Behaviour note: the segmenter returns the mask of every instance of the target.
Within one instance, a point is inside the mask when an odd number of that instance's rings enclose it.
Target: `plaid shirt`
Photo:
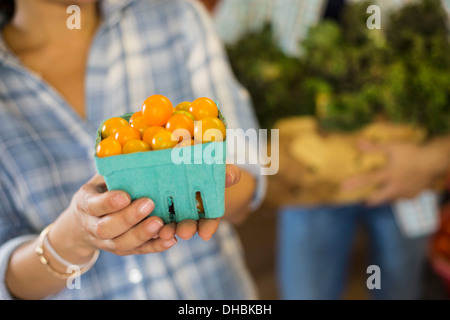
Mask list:
[[[205,95],[219,101],[230,128],[257,128],[256,119],[253,115],[248,95],[238,84],[230,71],[220,42],[213,31],[213,26],[206,12],[199,4],[186,0],[106,0],[101,3],[103,22],[90,49],[86,79],[86,120],[79,117],[58,92],[36,74],[23,67],[0,38],[0,154],[0,299],[11,299],[4,280],[9,257],[18,246],[34,238],[67,207],[74,193],[96,173],[93,157],[95,132],[103,119],[137,110],[148,95],[158,93],[166,96],[176,103]],[[98,260],[92,269],[80,278],[81,289],[65,289],[50,298],[63,299],[244,299],[255,298],[255,289],[243,261],[242,248],[233,228],[223,221],[211,241],[204,242],[197,236],[188,241],[181,241],[171,249],[162,253],[121,257],[107,252],[101,252]],[[263,188],[259,188],[255,200],[255,205],[262,200]]]

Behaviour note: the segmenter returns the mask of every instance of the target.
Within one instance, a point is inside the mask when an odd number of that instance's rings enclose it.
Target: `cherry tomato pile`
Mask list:
[[[114,117],[105,121],[101,130],[102,140],[97,146],[96,151],[97,156],[101,158],[116,155],[188,146],[215,141],[217,142],[225,140],[226,130],[224,123],[219,119],[217,106],[213,100],[203,97],[190,102],[186,101],[179,104],[174,108],[170,100],[162,95],[152,95],[145,100],[140,111],[135,112],[128,121],[120,117]]]

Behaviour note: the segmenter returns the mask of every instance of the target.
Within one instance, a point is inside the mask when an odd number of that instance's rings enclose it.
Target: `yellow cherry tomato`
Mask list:
[[[224,141],[226,137],[226,130],[225,126],[222,121],[218,118],[212,117],[202,118],[201,122],[196,120],[194,128],[194,137],[195,141],[201,143],[205,143],[215,141],[217,142]]]
[[[116,133],[118,129],[124,126],[128,126],[128,122],[124,119],[120,117],[114,117],[105,121],[102,127],[102,131],[101,131],[103,139],[107,138],[112,135]]]
[[[191,102],[187,101],[185,101],[180,103],[174,108],[179,111],[184,111],[188,112],[191,104]]]
[[[150,127],[142,116],[134,119],[132,123],[129,125],[133,128],[138,130],[140,134],[141,140],[146,130]]]
[[[115,134],[115,140],[118,141],[123,147],[128,141],[135,140],[139,140],[140,138],[140,134],[138,130],[128,125],[118,129]]]
[[[173,141],[172,136],[172,132],[166,129],[162,129],[164,130],[161,130],[156,133],[155,134],[152,139],[151,148],[152,150],[156,150],[167,149],[175,147],[177,145],[178,141]]]
[[[200,120],[207,117],[212,117],[217,118],[218,116],[218,109],[216,103],[212,100],[208,98],[202,97],[204,98],[199,98],[193,101],[190,106],[189,111],[194,116],[196,120]]]
[[[149,145],[145,142],[141,140],[131,140],[126,143],[123,148],[122,153],[125,154],[133,153],[138,152],[143,152],[150,151],[151,149]]]

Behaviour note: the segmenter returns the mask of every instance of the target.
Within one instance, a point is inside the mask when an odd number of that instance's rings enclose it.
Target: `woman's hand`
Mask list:
[[[60,227],[54,227],[49,235],[51,243],[58,242],[62,239],[71,246],[71,250],[64,257],[74,262],[87,260],[97,248],[119,255],[144,254],[165,251],[174,245],[177,241],[176,236],[186,240],[191,238],[196,232],[203,240],[209,240],[217,230],[221,218],[214,219],[186,220],[177,223],[173,222],[165,225],[159,217],[154,216],[147,218],[154,209],[154,202],[150,199],[144,198],[132,201],[127,193],[120,191],[107,191],[103,177],[96,175],[75,194],[69,207],[66,211],[56,222]],[[230,187],[239,182],[241,175],[240,169],[233,165],[227,165],[226,172],[226,187]]]
[[[152,200],[144,198],[132,201],[127,193],[120,191],[107,191],[103,177],[96,175],[75,194],[69,207],[59,219],[55,222],[55,226],[49,234],[50,239],[62,239],[66,242],[69,235],[72,240],[72,247],[77,248],[73,254],[76,261],[77,252],[79,258],[87,256],[97,248],[119,255],[141,254],[165,251],[176,243],[175,232],[169,225],[164,226],[163,221],[157,217],[147,218],[154,208],[154,204]],[[62,224],[65,221],[65,227],[55,228],[60,219]]]
[[[425,189],[430,188],[439,176],[444,175],[448,166],[448,161],[446,158],[446,151],[437,144],[432,144],[421,146],[410,143],[395,143],[383,145],[376,145],[368,141],[362,141],[359,148],[364,152],[379,152],[384,153],[387,158],[387,163],[383,168],[373,172],[353,177],[343,182],[341,186],[343,191],[352,191],[364,186],[372,186],[377,188],[377,191],[373,192],[367,200],[368,205],[375,205],[403,198],[411,198],[415,196]]]
[[[71,263],[80,265],[88,262],[92,257],[96,249],[101,249],[119,255],[130,255],[152,253],[164,251],[172,247],[177,241],[176,235],[186,240],[197,232],[204,240],[208,240],[217,230],[220,219],[202,219],[198,221],[183,221],[177,224],[171,223],[164,225],[162,220],[155,216],[148,217],[154,208],[154,203],[149,199],[144,198],[132,201],[127,193],[120,191],[107,191],[103,177],[96,175],[76,192],[68,208],[56,219],[48,235],[49,242],[58,254]],[[32,242],[28,242],[18,248],[11,257],[6,274],[6,283],[12,295],[24,299],[39,299],[60,291],[66,285],[66,281],[55,277],[42,267],[40,260],[36,258],[35,250],[37,243],[37,239]],[[239,181],[241,173],[237,166],[227,165],[226,187],[230,187]],[[46,256],[50,261],[52,268],[61,273],[67,272],[67,267],[55,259],[44,249]]]

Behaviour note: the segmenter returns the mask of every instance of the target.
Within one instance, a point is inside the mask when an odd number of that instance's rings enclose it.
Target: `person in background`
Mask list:
[[[146,218],[154,208],[153,200],[144,198],[131,201],[129,195],[121,191],[107,191],[103,177],[97,175],[92,157],[97,127],[104,119],[138,110],[147,96],[160,93],[176,103],[205,96],[221,102],[221,111],[227,119],[229,128],[258,128],[248,94],[236,81],[225,58],[223,49],[207,13],[196,1],[174,0],[81,1],[11,0],[1,2],[0,13],[0,151],[0,299],[253,299],[257,297],[254,285],[245,265],[239,240],[230,222],[239,222],[262,201],[263,193],[258,167],[227,165],[226,213],[219,226],[220,219],[189,220],[164,225],[159,217]],[[81,28],[72,30],[67,27],[69,5],[76,5],[80,10]],[[79,288],[67,286],[67,277],[73,275],[67,268],[68,263],[82,270]]]
[[[338,19],[339,14],[345,3],[360,2],[365,0],[201,0],[209,7],[212,12],[214,21],[218,34],[226,44],[232,44],[250,32],[255,32],[262,29],[268,22],[272,27],[275,41],[286,55],[293,56],[301,55],[302,52],[300,44],[307,34],[310,27],[317,23],[323,18]],[[382,10],[382,13],[386,13],[403,5],[415,0],[376,0],[372,4],[378,4]],[[450,0],[441,0],[446,11],[450,18]]]
[[[367,175],[352,178],[342,183],[342,190],[351,191],[363,186],[373,185],[378,187],[365,204],[351,204],[343,206],[321,206],[312,208],[296,206],[281,207],[278,217],[278,244],[277,261],[280,298],[285,299],[337,299],[342,297],[344,289],[350,255],[357,226],[364,223],[370,242],[370,263],[379,266],[381,271],[381,289],[370,291],[375,299],[417,299],[421,297],[423,280],[422,275],[428,247],[429,235],[435,231],[437,224],[438,200],[436,193],[427,190],[437,177],[444,176],[450,165],[450,138],[442,137],[422,146],[402,144],[379,146],[364,141],[360,148],[366,152],[381,152],[387,155],[389,162],[385,168]],[[302,54],[299,44],[308,32],[309,27],[324,18],[338,20],[340,12],[347,2],[340,0],[222,0],[214,10],[216,27],[224,42],[231,44],[250,31],[259,31],[267,22],[272,24],[275,40],[287,55],[296,56]],[[406,0],[393,1],[381,0],[376,2],[384,13],[410,2]],[[450,0],[442,1],[450,17]]]

